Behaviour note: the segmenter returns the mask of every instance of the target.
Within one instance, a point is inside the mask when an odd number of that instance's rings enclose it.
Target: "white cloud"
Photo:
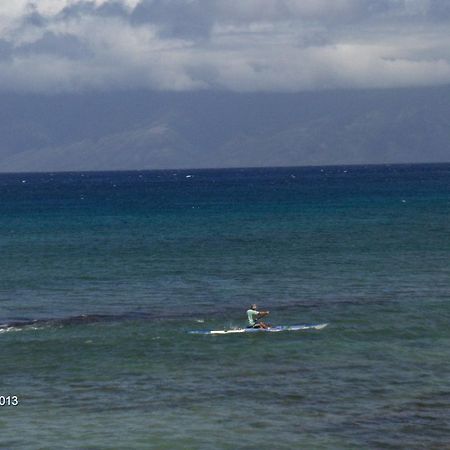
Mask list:
[[[408,86],[450,83],[450,28],[445,15],[446,5],[438,0],[158,0],[103,0],[89,1],[67,0],[41,0],[33,4],[23,0],[5,0],[0,7],[0,89],[38,92],[73,91],[92,89],[146,88],[163,90],[226,89],[237,91],[292,91],[333,88]],[[442,11],[437,19],[436,11]]]

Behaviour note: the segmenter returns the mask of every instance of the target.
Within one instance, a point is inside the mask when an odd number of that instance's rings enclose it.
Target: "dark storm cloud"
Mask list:
[[[81,18],[84,16],[116,17],[129,17],[129,11],[122,2],[111,0],[99,4],[94,1],[79,1],[64,7],[58,15],[58,18],[62,20],[68,20],[76,18]]]
[[[384,87],[445,84],[450,82],[450,2],[442,0],[129,0],[89,1],[69,0],[62,5],[59,0],[42,0],[32,3],[22,0],[7,0],[0,8],[0,86],[4,89],[49,91],[58,90],[141,88],[173,90],[216,89],[239,91],[294,91],[333,88]]]
[[[191,39],[202,38],[209,36],[214,22],[215,2],[212,0],[208,2],[202,1],[197,1],[187,2],[183,0],[149,0],[141,1],[133,10],[131,16],[131,23],[140,25],[148,23],[161,26],[161,37],[171,37]]]
[[[39,13],[35,4],[30,4],[27,9],[27,11],[24,16],[23,18],[23,22],[24,26],[28,26],[30,25],[36,27],[44,27],[47,23],[47,21],[45,17]]]

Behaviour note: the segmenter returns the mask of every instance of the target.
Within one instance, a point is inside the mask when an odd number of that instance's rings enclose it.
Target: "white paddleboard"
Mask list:
[[[320,324],[312,324],[290,325],[275,326],[267,329],[257,328],[243,328],[223,330],[197,330],[189,331],[190,334],[213,335],[237,334],[242,333],[263,333],[272,332],[295,331],[320,330],[326,327],[329,323],[324,323]]]

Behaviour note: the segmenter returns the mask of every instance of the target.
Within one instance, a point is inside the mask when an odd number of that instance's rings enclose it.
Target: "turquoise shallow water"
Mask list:
[[[448,424],[450,396],[449,267],[450,165],[308,168],[195,171],[0,175],[0,296],[1,340],[0,395],[18,395],[20,406],[0,407],[1,445],[6,448],[224,448],[315,448],[319,449],[404,448],[446,448],[450,439]],[[186,334],[188,330],[243,326],[247,306],[254,301],[271,311],[271,323],[330,322],[321,332],[287,333],[212,337]]]

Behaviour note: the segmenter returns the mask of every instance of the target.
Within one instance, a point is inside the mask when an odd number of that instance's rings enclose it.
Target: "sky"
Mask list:
[[[48,93],[142,89],[165,91],[215,90],[238,92],[297,92],[330,89],[389,88],[444,85],[450,83],[450,1],[446,0],[97,0],[90,1],[72,0],[2,0],[0,4],[0,92]]]

